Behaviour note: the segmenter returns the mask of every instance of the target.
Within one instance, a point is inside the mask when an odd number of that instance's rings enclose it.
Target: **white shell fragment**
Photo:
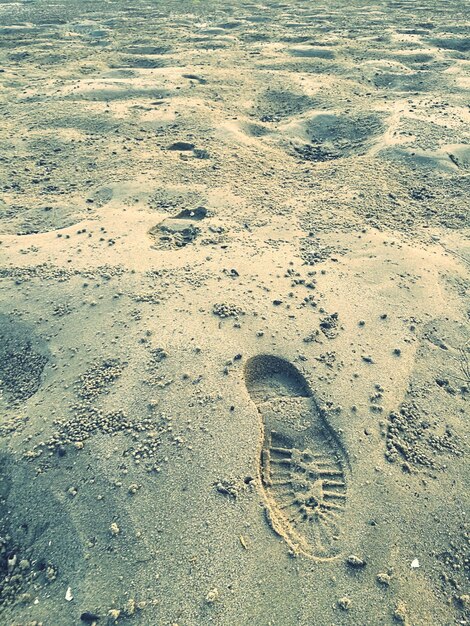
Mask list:
[[[414,559],[411,564],[411,568],[414,569],[421,567],[418,559]]]
[[[74,597],[72,592],[71,587],[68,587],[65,595],[65,599],[69,602],[73,600],[73,596]]]

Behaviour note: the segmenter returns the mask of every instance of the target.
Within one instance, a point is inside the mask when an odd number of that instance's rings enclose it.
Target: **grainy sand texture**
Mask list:
[[[254,2],[247,0],[0,0],[0,626],[449,626],[470,624],[468,447],[470,370],[469,298],[470,220],[469,5],[461,0],[294,0]]]

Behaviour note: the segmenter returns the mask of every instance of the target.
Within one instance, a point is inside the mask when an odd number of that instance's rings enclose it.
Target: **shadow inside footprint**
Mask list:
[[[172,219],[182,219],[199,221],[203,219],[207,216],[207,210],[204,206],[200,206],[195,209],[184,209]]]
[[[249,359],[245,369],[245,382],[249,395],[256,405],[261,418],[263,435],[260,465],[260,472],[267,519],[274,531],[284,539],[294,553],[300,553],[315,559],[330,559],[338,556],[342,521],[345,513],[347,489],[346,474],[348,463],[346,453],[338,438],[325,419],[314,398],[304,377],[293,365],[283,359],[268,355],[260,355]]]

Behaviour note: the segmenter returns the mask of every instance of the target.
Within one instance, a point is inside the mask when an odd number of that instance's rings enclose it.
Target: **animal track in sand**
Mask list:
[[[305,379],[295,367],[284,359],[268,355],[258,355],[249,360],[245,369],[245,382],[249,395],[257,407],[262,426],[262,439],[260,465],[260,474],[267,519],[273,530],[284,539],[292,551],[320,561],[335,558],[341,552],[339,543],[342,521],[345,515],[347,489],[346,474],[348,463],[346,452],[317,405]]]

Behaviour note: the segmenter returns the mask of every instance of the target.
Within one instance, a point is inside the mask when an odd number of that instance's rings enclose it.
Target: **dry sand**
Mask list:
[[[71,0],[2,2],[0,6],[1,131],[0,264],[0,466],[0,624],[5,625],[291,626],[460,625],[470,624],[468,513],[469,272],[469,205],[468,18],[464,2],[389,1],[273,2]]]

